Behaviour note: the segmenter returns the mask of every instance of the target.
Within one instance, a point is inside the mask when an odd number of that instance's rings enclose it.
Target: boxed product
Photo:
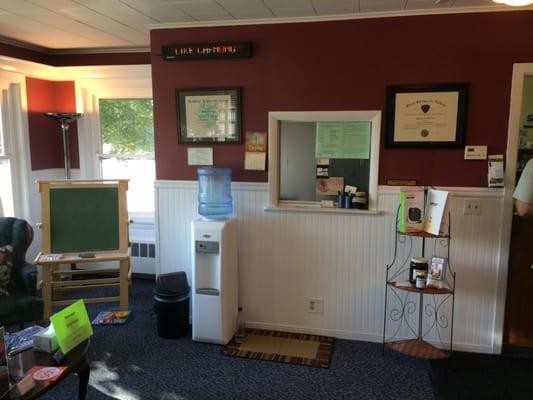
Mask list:
[[[55,352],[59,347],[56,335],[52,324],[51,323],[47,330],[40,332],[33,336],[33,341],[35,350],[44,352],[51,353]]]
[[[448,203],[449,193],[445,191],[433,189],[429,189],[428,194],[424,227],[424,231],[436,235],[447,233],[449,230],[448,221],[446,217],[448,213]]]
[[[424,207],[425,203],[424,190],[422,187],[405,187],[400,189],[400,204],[399,227],[400,232],[404,233],[419,232],[424,231]]]

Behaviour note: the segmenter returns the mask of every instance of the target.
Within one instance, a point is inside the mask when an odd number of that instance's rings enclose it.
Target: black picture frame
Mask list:
[[[183,144],[242,144],[241,121],[241,88],[194,88],[192,89],[176,89],[176,95],[178,126],[178,143]]]
[[[387,108],[386,115],[386,130],[385,147],[392,148],[451,148],[464,147],[465,143],[468,91],[468,84],[446,84],[406,86],[388,86],[386,97]]]

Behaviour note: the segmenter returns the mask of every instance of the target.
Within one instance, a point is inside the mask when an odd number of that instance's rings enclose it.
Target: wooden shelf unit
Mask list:
[[[404,290],[406,291],[424,294],[451,294],[453,293],[452,289],[447,287],[443,288],[427,287],[422,289],[418,288],[413,284],[408,281],[391,281],[386,284],[400,290]],[[404,282],[406,285],[408,282],[410,286],[403,286]]]
[[[417,339],[412,339],[408,340],[403,340],[394,342],[386,343],[385,346],[390,349],[397,352],[410,356],[419,358],[430,359],[443,359],[449,357],[449,353],[438,348],[423,340]]]
[[[68,305],[79,299],[63,300],[60,299],[61,293],[68,290],[91,289],[106,287],[117,287],[119,290],[119,295],[110,297],[92,297],[82,299],[87,303],[114,302],[119,302],[119,310],[128,310],[129,283],[130,281],[130,255],[126,252],[111,252],[109,253],[95,253],[94,257],[88,258],[82,258],[77,255],[71,254],[65,254],[56,260],[49,260],[46,254],[39,253],[35,259],[34,264],[41,265],[43,276],[42,290],[44,305],[44,319],[48,319],[52,312],[54,306]],[[100,263],[110,261],[115,261],[119,262],[119,268],[92,269],[60,271],[60,265],[65,264]],[[105,278],[66,280],[60,280],[63,275],[80,275],[103,274],[117,273],[117,277]],[[54,299],[54,295],[59,298]]]

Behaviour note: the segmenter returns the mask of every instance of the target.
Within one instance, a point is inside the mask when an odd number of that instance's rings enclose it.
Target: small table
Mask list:
[[[124,311],[128,310],[128,297],[130,265],[130,255],[126,252],[116,252],[114,253],[96,253],[92,258],[82,258],[77,255],[69,254],[65,254],[56,260],[50,260],[46,254],[39,253],[35,259],[34,264],[42,266],[43,277],[42,292],[44,307],[44,312],[43,319],[48,319],[51,315],[53,306],[71,304],[77,300],[53,300],[53,293],[65,290],[95,288],[119,286],[120,293],[119,296],[109,297],[100,297],[83,299],[87,303],[93,303],[118,301],[120,304],[120,310]],[[116,268],[76,270],[61,271],[59,268],[60,264],[74,264],[107,262],[109,261],[119,261],[120,267]],[[60,280],[62,275],[82,275],[100,273],[114,273],[119,273],[119,277],[94,279],[84,279],[65,281]]]
[[[35,387],[23,396],[19,396],[16,390],[16,386],[14,384],[10,391],[0,398],[0,400],[31,400],[36,399],[50,390],[72,373],[78,376],[79,381],[78,400],[85,400],[87,391],[90,374],[90,369],[87,357],[87,353],[89,345],[89,340],[87,339],[70,351],[65,357],[59,365],[67,368],[59,378],[55,382],[39,381],[35,381]],[[50,366],[54,365],[54,360],[51,354],[35,351],[35,365]]]

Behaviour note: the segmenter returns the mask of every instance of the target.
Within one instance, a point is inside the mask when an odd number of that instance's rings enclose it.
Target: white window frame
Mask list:
[[[116,154],[107,154],[103,153],[103,146],[101,130],[100,100],[125,100],[148,99],[152,100],[152,96],[146,97],[124,97],[100,97],[95,100],[97,101],[96,108],[96,114],[98,118],[97,128],[96,129],[98,133],[96,140],[97,140],[96,164],[97,178],[103,180],[102,160],[109,158],[123,158],[142,159],[148,157],[140,156],[124,156]],[[149,222],[154,222],[155,218],[155,209],[154,212],[128,212],[130,217],[134,219],[136,223]],[[154,169],[155,167],[155,152],[154,154]]]
[[[78,108],[86,115],[78,120],[78,138],[80,153],[80,170],[81,179],[102,179],[102,174],[100,158],[102,152],[99,103],[99,99],[152,99],[152,87],[150,66],[115,66],[103,67],[97,71],[104,77],[86,78],[81,77],[75,80]],[[155,212],[149,213],[129,212],[129,217],[133,219],[137,228],[141,228],[141,225],[149,225],[151,230],[155,221]],[[83,71],[79,73],[83,75]]]
[[[350,213],[358,214],[363,213],[377,214],[378,178],[380,140],[381,110],[371,110],[369,111],[293,111],[269,112],[269,146],[268,150],[269,158],[269,206],[267,210],[271,211],[280,210]],[[279,199],[280,183],[280,127],[282,121],[297,122],[337,121],[342,122],[371,122],[371,138],[369,184],[369,205],[368,210],[344,209],[321,208],[319,202],[302,202],[283,200]]]
[[[30,169],[29,140],[27,114],[25,110],[27,102],[26,95],[25,78],[19,74],[5,73],[0,71],[0,84],[2,107],[2,117],[4,144],[5,148],[3,158],[9,161],[11,177],[13,205],[14,216],[31,222],[29,195],[29,179]]]

